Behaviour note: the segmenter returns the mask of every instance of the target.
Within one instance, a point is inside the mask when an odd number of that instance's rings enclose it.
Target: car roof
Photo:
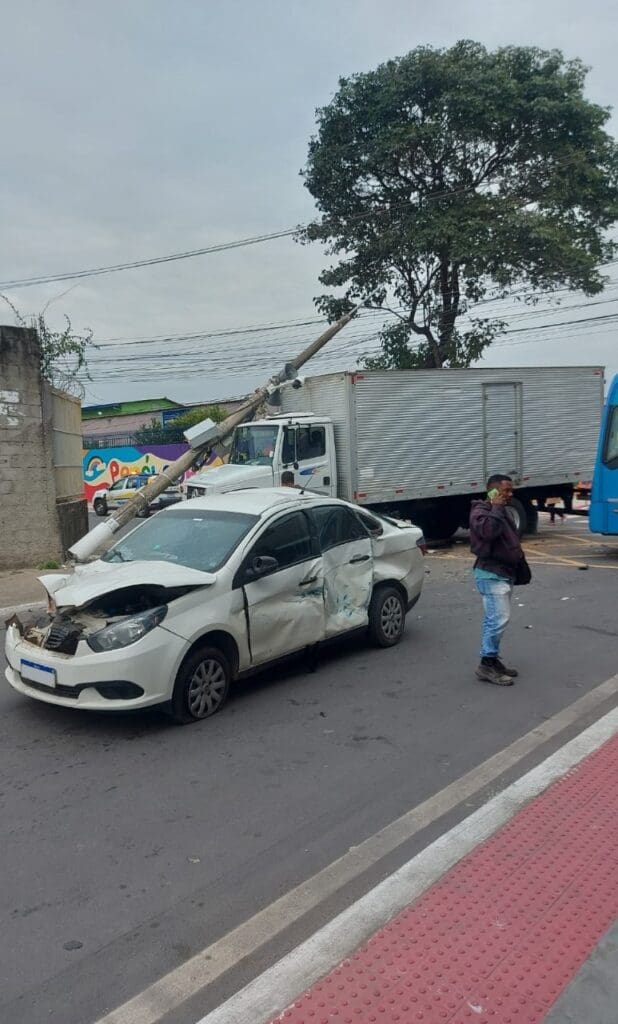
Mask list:
[[[279,488],[248,488],[222,494],[192,498],[180,505],[172,506],[169,511],[184,509],[229,511],[259,516],[263,516],[274,511],[297,508],[304,505],[318,505],[326,502],[330,504],[347,504],[338,499],[309,492],[305,492],[289,487]]]

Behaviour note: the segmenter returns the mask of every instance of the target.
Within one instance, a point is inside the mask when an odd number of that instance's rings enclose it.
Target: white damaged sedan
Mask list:
[[[249,490],[191,500],[160,512],[117,542],[100,560],[76,567],[72,574],[40,577],[49,597],[48,614],[24,623],[15,615],[8,621],[6,636],[7,680],[16,691],[41,701],[80,709],[117,710],[167,704],[180,724],[208,717],[224,704],[233,680],[275,661],[357,630],[365,630],[374,644],[385,647],[398,643],[404,631],[406,613],[420,598],[424,577],[424,539],[416,527],[367,512],[343,501],[285,488]]]

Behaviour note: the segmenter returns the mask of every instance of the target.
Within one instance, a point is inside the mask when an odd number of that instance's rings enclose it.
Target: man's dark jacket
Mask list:
[[[472,551],[476,556],[475,568],[480,568],[511,580],[515,579],[517,566],[521,561],[524,555],[517,530],[505,506],[493,506],[489,500],[478,500],[473,502],[470,520],[470,543]]]

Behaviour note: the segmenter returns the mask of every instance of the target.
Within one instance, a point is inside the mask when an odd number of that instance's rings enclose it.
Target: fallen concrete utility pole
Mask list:
[[[282,370],[270,378],[266,385],[259,389],[236,411],[220,423],[205,429],[203,443],[199,442],[172,463],[152,481],[139,491],[133,499],[91,530],[70,548],[69,552],[76,561],[83,561],[110,546],[115,533],[145,508],[169,486],[173,484],[198,462],[203,461],[206,455],[265,401],[278,387],[296,377],[299,369],[333,338],[356,314],[360,306],[356,307],[334,323],[294,359],[286,364]],[[195,434],[199,429],[199,425],[190,432]]]

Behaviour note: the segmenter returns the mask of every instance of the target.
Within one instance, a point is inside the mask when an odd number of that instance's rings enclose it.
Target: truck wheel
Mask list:
[[[227,659],[221,651],[214,647],[205,646],[199,648],[187,657],[180,668],[175,682],[171,705],[172,717],[177,724],[188,724],[209,717],[217,712],[223,705],[228,696],[231,682],[231,670]]]
[[[538,533],[538,508],[530,501],[526,501],[524,504],[525,513],[527,522],[526,531],[529,535],[534,535]]]
[[[508,506],[509,512],[518,532],[519,536],[521,537],[527,532],[528,526],[528,519],[525,506],[521,501],[516,498],[513,498],[510,505]]]
[[[430,507],[426,506],[417,510],[412,507],[406,513],[414,524],[422,530],[426,539],[432,543],[449,541],[459,527],[461,517],[460,510],[450,505],[442,507],[439,502]]]
[[[402,595],[398,589],[392,586],[385,585],[379,587],[374,591],[369,608],[369,620],[368,635],[372,644],[381,647],[390,647],[399,643],[403,635],[405,624],[406,609]]]
[[[93,510],[97,516],[102,517],[107,515],[107,504],[105,498],[95,498],[93,504]]]

